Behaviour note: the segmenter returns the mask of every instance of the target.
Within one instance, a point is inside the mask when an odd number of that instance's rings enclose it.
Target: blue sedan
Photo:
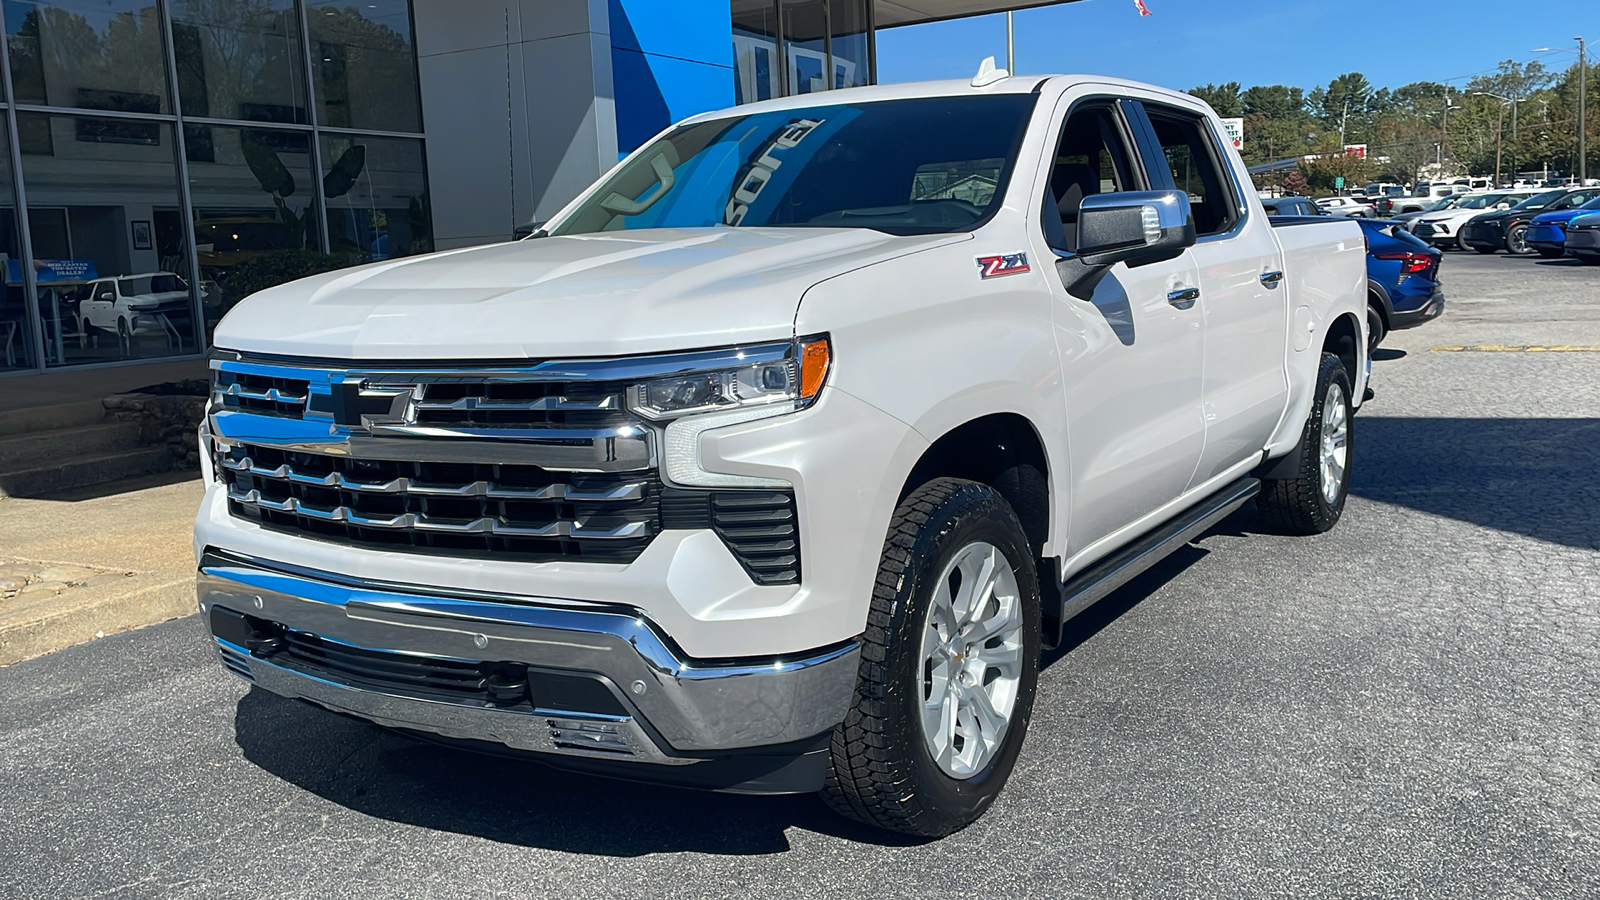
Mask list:
[[[1389,331],[1414,327],[1437,318],[1443,312],[1445,299],[1439,276],[1441,252],[1414,236],[1391,220],[1359,220],[1367,241],[1367,260],[1370,346],[1375,347]]]

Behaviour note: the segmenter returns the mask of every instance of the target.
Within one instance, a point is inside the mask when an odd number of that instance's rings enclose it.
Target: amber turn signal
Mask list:
[[[814,399],[824,384],[831,362],[831,349],[827,337],[819,337],[800,341],[800,398],[802,402],[808,402]]]

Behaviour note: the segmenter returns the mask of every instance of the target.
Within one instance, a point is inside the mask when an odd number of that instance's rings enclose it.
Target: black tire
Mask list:
[[[1302,435],[1299,470],[1295,478],[1266,480],[1257,499],[1257,508],[1266,524],[1283,533],[1303,535],[1319,534],[1330,530],[1339,520],[1347,498],[1353,452],[1353,412],[1350,399],[1352,387],[1343,362],[1334,354],[1324,353],[1320,361],[1315,398]],[[1336,495],[1331,501],[1326,497],[1322,456],[1323,423],[1329,415],[1337,415],[1327,408],[1333,386],[1338,386],[1345,430],[1344,467],[1337,477]]]
[[[1381,342],[1386,337],[1387,332],[1381,312],[1375,303],[1369,303],[1367,315],[1368,319],[1369,335],[1368,345],[1369,353],[1377,348]]]
[[[1536,252],[1541,258],[1548,259],[1554,259],[1562,257],[1565,250],[1540,248],[1536,248]]]
[[[979,818],[999,794],[1016,763],[1031,716],[1040,654],[1040,596],[1032,552],[1016,514],[1004,498],[986,484],[941,477],[919,487],[896,508],[886,539],[865,630],[857,688],[851,709],[832,737],[830,765],[822,795],[828,806],[840,814],[879,828],[935,838],[953,833]],[[999,746],[981,768],[969,777],[955,778],[943,771],[930,752],[923,734],[920,709],[925,682],[920,649],[941,574],[962,550],[981,540],[1000,550],[1015,575],[1021,620],[1021,665],[1012,711]]]
[[[1508,253],[1515,255],[1526,254],[1529,250],[1525,240],[1525,236],[1527,229],[1527,225],[1517,225],[1508,230],[1506,237],[1506,249]]]

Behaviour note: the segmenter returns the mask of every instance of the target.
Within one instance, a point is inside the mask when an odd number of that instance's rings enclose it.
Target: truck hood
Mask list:
[[[239,351],[339,359],[507,359],[626,355],[788,339],[802,294],[812,285],[842,273],[928,248],[970,239],[969,233],[898,237],[866,229],[764,228],[707,228],[703,229],[647,229],[535,239],[435,253],[318,275],[255,293],[229,312],[215,330],[215,346]]]

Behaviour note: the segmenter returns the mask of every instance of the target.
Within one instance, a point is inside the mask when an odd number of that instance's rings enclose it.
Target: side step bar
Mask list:
[[[1246,477],[1229,485],[1143,536],[1074,576],[1059,587],[1059,605],[1056,617],[1047,614],[1043,639],[1047,647],[1059,646],[1065,623],[1131,580],[1175,550],[1185,545],[1252,499],[1259,493],[1262,483],[1255,477]]]

